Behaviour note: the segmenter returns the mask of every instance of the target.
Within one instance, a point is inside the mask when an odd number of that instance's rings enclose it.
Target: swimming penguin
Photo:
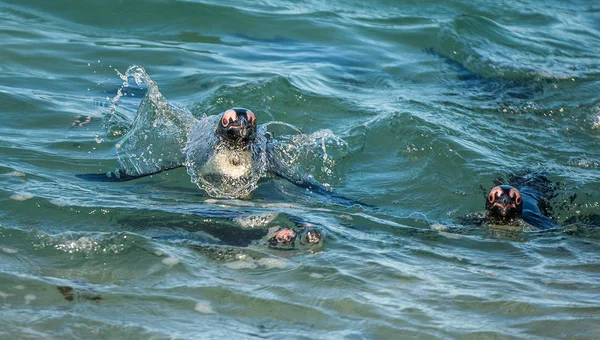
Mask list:
[[[293,126],[285,123],[273,121],[259,125],[255,113],[245,108],[232,108],[218,115],[196,117],[187,109],[169,103],[159,90],[157,85],[141,66],[131,65],[124,74],[118,73],[124,81],[105,117],[105,126],[109,136],[120,138],[116,144],[117,158],[120,164],[119,168],[106,174],[81,174],[76,176],[83,179],[107,182],[128,181],[184,166],[192,181],[211,197],[224,198],[234,198],[245,197],[258,187],[258,181],[273,174],[307,190],[305,194],[316,194],[316,198],[347,206],[366,205],[337,195],[330,191],[327,182],[335,178],[334,164],[349,152],[348,144],[329,130],[319,130],[307,135]],[[132,80],[146,90],[132,121],[127,113],[131,98],[125,95],[138,87],[128,83]],[[291,134],[274,135],[267,128],[283,132],[291,130]]]
[[[549,212],[548,201],[555,196],[553,192],[553,188],[552,184],[543,173],[536,173],[526,172],[519,175],[515,174],[511,175],[508,182],[513,185],[502,184],[492,188],[486,197],[484,223],[491,226],[519,226],[526,229],[537,230],[543,230],[555,228],[559,225],[551,219]]]
[[[186,143],[182,150],[185,157],[184,164],[193,180],[206,188],[211,196],[237,196],[254,189],[259,177],[264,177],[269,170],[269,162],[267,150],[267,144],[269,137],[264,127],[257,127],[257,120],[255,115],[252,111],[242,108],[232,108],[224,112],[219,116],[210,116],[200,120],[191,128],[188,134]],[[211,185],[216,183],[220,185]]]
[[[146,117],[138,111],[138,115],[147,119],[140,121],[136,119],[134,126],[118,145],[119,160],[122,167],[109,174],[104,178],[102,174],[94,175],[77,175],[81,178],[111,181],[128,181],[185,166],[195,182],[204,180],[208,177],[218,176],[231,180],[260,176],[267,172],[268,162],[266,150],[268,135],[264,127],[257,127],[256,115],[248,109],[240,108],[232,108],[219,115],[204,117],[196,120],[189,112],[168,104],[157,117]],[[147,107],[143,101],[139,109]],[[235,196],[236,192],[232,192],[230,196]]]
[[[113,182],[128,181],[181,167],[185,167],[193,182],[213,197],[233,198],[246,196],[258,186],[258,181],[270,174],[284,179],[313,193],[325,196],[335,203],[346,206],[365,205],[359,202],[336,195],[309,175],[304,175],[296,169],[303,164],[299,159],[310,152],[322,152],[326,138],[335,137],[336,141],[341,141],[331,133],[325,134],[321,131],[311,135],[284,136],[280,139],[273,138],[267,130],[267,124],[258,125],[256,115],[250,110],[238,107],[229,109],[219,115],[196,118],[186,109],[177,107],[167,102],[157,90],[153,93],[149,90],[143,98],[131,128],[117,145],[117,153],[121,168],[107,174],[80,174],[76,177],[88,180]]]
[[[544,173],[525,172],[521,174],[512,174],[507,182],[501,179],[496,181],[496,185],[486,194],[485,213],[474,213],[460,218],[460,223],[464,225],[481,225],[495,229],[503,229],[511,231],[521,231],[528,230],[532,231],[552,229],[559,225],[551,218],[549,204],[549,200],[554,197],[553,184],[549,181]]]

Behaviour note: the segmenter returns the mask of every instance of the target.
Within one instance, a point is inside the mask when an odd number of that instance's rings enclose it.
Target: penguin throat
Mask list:
[[[250,142],[252,141],[239,138],[232,138],[225,136],[220,136],[220,144],[224,145],[224,147],[229,149],[233,151],[234,150],[245,150],[249,148],[250,144]]]
[[[216,148],[215,152],[207,164],[207,172],[234,179],[244,177],[250,177],[252,170],[252,158],[250,149],[247,145],[244,147],[232,147],[229,145],[221,144]]]
[[[488,210],[486,213],[486,219],[489,223],[493,224],[504,225],[519,225],[521,220],[521,215],[517,213],[511,213],[505,216],[503,216],[497,212],[493,212]]]

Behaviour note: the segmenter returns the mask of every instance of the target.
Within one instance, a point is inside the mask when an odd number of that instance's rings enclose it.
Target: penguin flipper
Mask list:
[[[177,168],[182,167],[182,165],[178,165],[172,167],[161,169],[157,171],[153,172],[135,175],[129,175],[124,171],[118,168],[115,172],[103,173],[75,174],[76,177],[87,181],[102,182],[122,182],[134,180]]]
[[[359,201],[342,196],[331,191],[323,185],[319,183],[313,179],[308,177],[301,179],[293,179],[281,173],[273,172],[275,176],[286,180],[295,185],[299,187],[307,190],[314,194],[326,197],[334,203],[340,205],[350,207],[355,206],[359,206],[365,208],[372,208],[372,206]]]

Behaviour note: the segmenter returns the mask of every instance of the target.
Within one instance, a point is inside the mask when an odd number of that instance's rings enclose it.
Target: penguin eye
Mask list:
[[[255,114],[248,110],[246,112],[246,116],[248,120],[249,121],[250,121],[252,125],[256,125],[256,119]]]
[[[221,123],[223,127],[227,127],[230,123],[231,121],[235,121],[237,119],[237,115],[235,111],[233,110],[228,110],[223,114],[222,118]]]
[[[490,193],[488,197],[488,199],[489,203],[493,203],[495,198],[494,197],[493,193]]]

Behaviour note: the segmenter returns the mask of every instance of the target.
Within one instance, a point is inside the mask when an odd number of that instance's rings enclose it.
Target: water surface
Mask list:
[[[456,224],[457,217],[484,209],[482,188],[490,189],[495,179],[520,170],[545,171],[557,187],[553,215],[561,226],[574,216],[599,214],[600,145],[600,7],[593,1],[562,2],[508,1],[502,3],[445,1],[408,2],[314,1],[129,1],[106,3],[87,1],[0,1],[0,105],[3,119],[0,130],[0,338],[309,338],[600,338],[600,234],[593,228],[563,228],[546,232],[501,234]],[[213,198],[193,184],[184,168],[131,182],[99,183],[80,180],[75,174],[108,172],[118,166],[116,146],[120,136],[106,132],[106,116],[123,81],[118,74],[134,64],[143,66],[168,100],[190,110],[197,117],[216,114],[236,105],[252,109],[261,123],[281,120],[309,134],[327,129],[347,143],[348,154],[336,162],[329,185],[335,193],[369,206],[347,206],[279,179],[263,179],[249,197],[232,200]],[[273,225],[292,226],[311,223],[328,235],[321,247],[282,251],[267,247],[261,234]],[[144,92],[132,90],[119,100],[119,112],[132,118]],[[69,302],[56,287],[72,287],[73,299]],[[239,239],[240,233],[250,241],[243,245],[223,241]]]

